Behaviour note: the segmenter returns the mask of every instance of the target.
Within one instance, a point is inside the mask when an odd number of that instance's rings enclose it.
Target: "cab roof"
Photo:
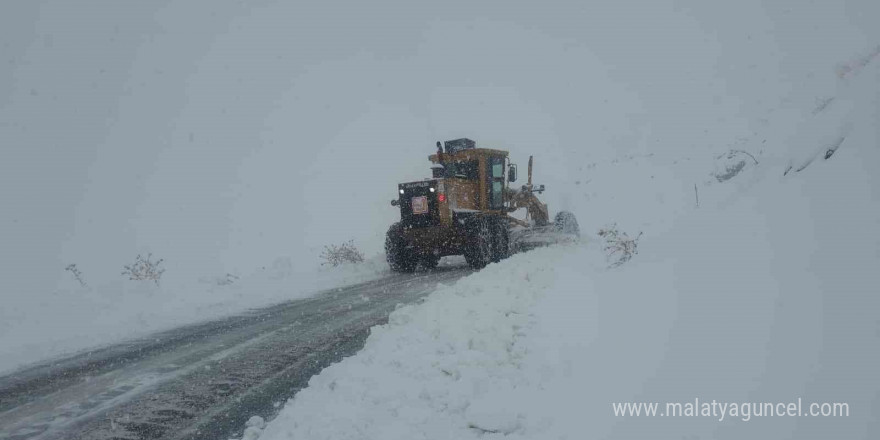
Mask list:
[[[449,161],[456,161],[475,160],[481,157],[497,156],[508,157],[509,151],[484,148],[473,148],[471,149],[462,150],[452,154],[444,153],[444,160]],[[429,156],[429,160],[433,163],[439,163],[438,155],[436,153]]]

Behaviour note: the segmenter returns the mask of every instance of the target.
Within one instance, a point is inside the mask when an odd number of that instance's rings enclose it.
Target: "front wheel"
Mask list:
[[[579,236],[579,226],[576,218],[573,213],[566,211],[560,211],[555,218],[554,225],[557,231],[566,234],[577,236]]]

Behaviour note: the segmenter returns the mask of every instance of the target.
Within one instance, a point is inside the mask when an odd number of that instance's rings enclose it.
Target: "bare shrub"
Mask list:
[[[227,273],[226,275],[222,277],[218,277],[216,280],[216,284],[219,286],[225,286],[230,285],[237,281],[239,277],[230,273]]]
[[[610,264],[609,268],[617,267],[630,260],[633,256],[638,254],[637,245],[638,247],[638,241],[642,234],[641,231],[635,238],[631,238],[624,232],[618,231],[616,223],[599,230],[598,235],[604,238],[605,242],[604,250],[609,261],[614,261]]]
[[[836,69],[838,77],[842,79],[849,79],[858,75],[867,65],[880,56],[880,45],[875,47],[868,53],[854,60],[840,64]]]
[[[758,160],[750,153],[744,150],[732,149],[716,158],[719,162],[713,175],[719,182],[724,182],[733,178],[746,168],[747,162],[752,161],[755,165],[759,164]]]
[[[364,260],[364,255],[354,244],[352,239],[340,245],[331,245],[325,246],[320,256],[320,258],[324,260],[320,265],[330,265],[334,267],[347,263],[362,263]]]
[[[145,281],[153,281],[158,285],[161,277],[165,270],[159,266],[164,262],[164,258],[154,262],[151,259],[153,254],[149,254],[145,259],[141,255],[137,255],[135,262],[131,265],[124,266],[124,270],[121,275],[128,275],[130,280]]]
[[[82,272],[76,267],[76,264],[69,264],[65,269],[65,271],[71,272],[72,275],[79,284],[83,287],[88,287],[84,280]]]

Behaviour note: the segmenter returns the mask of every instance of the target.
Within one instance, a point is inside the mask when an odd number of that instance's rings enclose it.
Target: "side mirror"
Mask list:
[[[391,206],[399,206],[399,204],[400,204],[398,199],[394,199],[392,200],[391,201]]]
[[[517,169],[516,165],[510,165],[508,169],[508,181],[510,182],[514,182],[516,181]]]

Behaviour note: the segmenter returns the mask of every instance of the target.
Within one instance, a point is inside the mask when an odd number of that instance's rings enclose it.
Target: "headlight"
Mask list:
[[[433,192],[431,193],[435,192],[435,188],[431,187],[430,190],[430,192]]]

